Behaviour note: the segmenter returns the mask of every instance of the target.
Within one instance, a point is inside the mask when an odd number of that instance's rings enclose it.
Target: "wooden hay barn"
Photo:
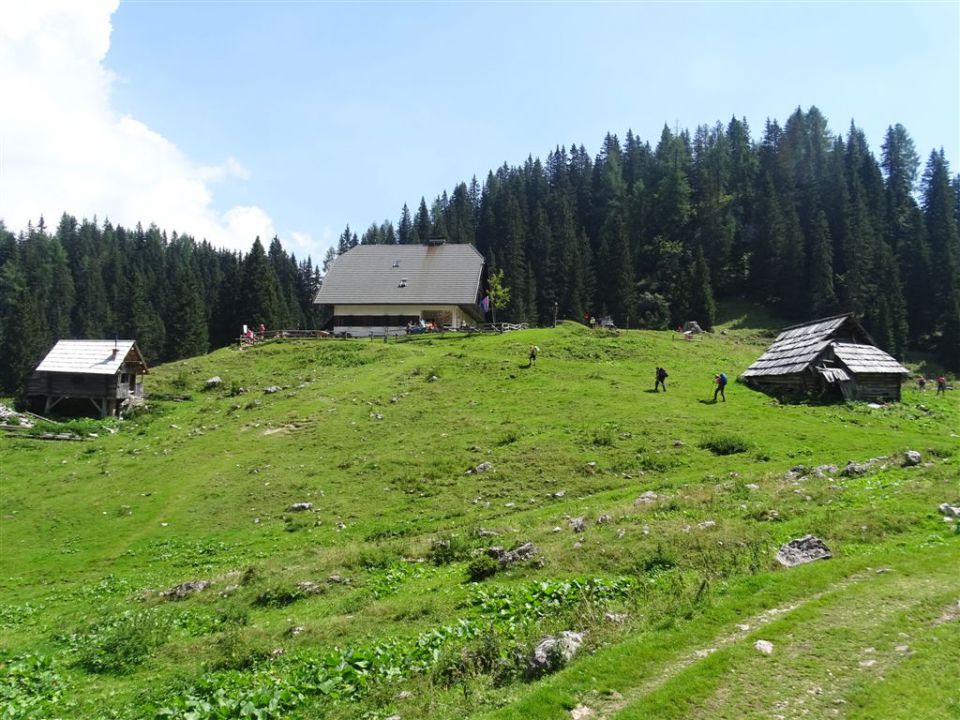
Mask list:
[[[129,397],[143,397],[142,375],[148,372],[147,366],[134,340],[59,340],[43,359],[27,380],[27,399],[32,410],[46,414],[58,407],[60,411],[89,413],[95,410],[100,417],[118,414],[121,406]]]
[[[870,336],[850,313],[791,326],[783,330],[766,352],[740,376],[748,385],[777,396],[835,395],[844,399],[878,402],[900,400],[902,378],[909,373],[899,362],[876,346]]]
[[[332,330],[337,335],[364,337],[374,334],[401,334],[409,323],[432,322],[440,327],[454,329],[483,321],[484,315],[479,306],[484,264],[483,256],[470,244],[446,244],[441,240],[418,245],[359,245],[338,256],[330,268],[314,301],[318,304],[333,306]]]

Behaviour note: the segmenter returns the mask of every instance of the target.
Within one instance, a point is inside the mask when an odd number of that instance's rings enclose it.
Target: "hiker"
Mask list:
[[[531,366],[535,365],[536,361],[539,351],[539,347],[535,345],[531,345],[529,349],[529,365]]]
[[[926,382],[925,376],[921,375],[917,379],[916,384],[917,382],[917,389],[922,392],[925,390]]]
[[[936,378],[937,386],[936,395],[945,394],[947,387],[947,382],[945,376],[941,375]]]
[[[727,376],[722,372],[715,376],[714,380],[716,387],[712,401],[716,402],[717,396],[719,394],[725,403],[725,387],[727,383]]]
[[[661,367],[657,367],[656,371],[656,375],[655,392],[659,392],[659,387],[662,386],[665,393],[666,391],[665,381],[668,375],[665,369]]]
[[[265,338],[266,330],[265,324],[264,323],[260,323],[259,328],[259,336],[261,340]]]

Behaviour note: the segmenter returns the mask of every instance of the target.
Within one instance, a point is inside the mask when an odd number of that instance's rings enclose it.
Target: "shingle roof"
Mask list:
[[[853,373],[896,373],[906,375],[910,372],[888,354],[876,347],[869,345],[842,343],[833,343],[833,350],[836,357]]]
[[[391,304],[424,303],[473,305],[477,302],[484,259],[473,246],[466,244],[443,244],[439,245],[365,245],[357,246],[339,256],[330,267],[314,302],[321,304]]]
[[[743,373],[743,377],[790,374],[801,372],[830,344],[831,335],[844,325],[851,316],[846,314],[790,327],[781,332],[766,352]]]
[[[60,340],[38,365],[35,372],[46,372],[115,375],[130,351],[134,349],[135,341],[131,340]],[[138,361],[142,361],[138,351],[136,351]],[[114,348],[118,349],[114,356]]]

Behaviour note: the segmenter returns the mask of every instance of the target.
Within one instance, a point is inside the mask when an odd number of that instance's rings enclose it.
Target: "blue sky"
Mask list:
[[[360,233],[373,221],[396,220],[404,201],[414,208],[475,174],[482,181],[489,169],[546,154],[558,144],[582,144],[594,155],[607,131],[623,136],[628,128],[655,145],[664,123],[682,128],[745,116],[757,140],[768,117],[782,121],[797,107],[819,106],[834,133],[845,133],[852,118],[864,130],[877,156],[886,126],[899,122],[909,130],[923,159],[942,145],[954,171],[960,169],[960,3],[733,3],[469,3],[125,2],[56,3],[64,65],[63,114],[79,113],[88,84],[97,102],[77,123],[90,128],[81,134],[47,120],[0,131],[0,215],[13,230],[40,211],[56,217],[64,210],[131,224],[137,220],[209,238],[217,244],[247,249],[254,233],[277,234],[292,251],[319,260],[347,223]],[[27,87],[30,73],[39,73],[49,112],[57,113],[59,89],[49,58],[28,63],[31,48],[39,59],[52,23],[49,14],[13,22],[13,32],[0,29],[0,62],[16,57],[14,89]],[[68,179],[30,195],[11,181],[43,139],[20,143],[16,133],[57,132],[62,164],[78,163],[67,147],[83,158],[104,158],[99,174],[78,186],[81,167],[66,168]],[[42,157],[44,169],[59,173],[57,157]]]

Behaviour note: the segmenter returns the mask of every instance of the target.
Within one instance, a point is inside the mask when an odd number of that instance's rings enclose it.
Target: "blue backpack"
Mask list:
[[[727,383],[727,377],[725,373],[721,373],[719,377],[719,385],[722,387],[726,385]]]

